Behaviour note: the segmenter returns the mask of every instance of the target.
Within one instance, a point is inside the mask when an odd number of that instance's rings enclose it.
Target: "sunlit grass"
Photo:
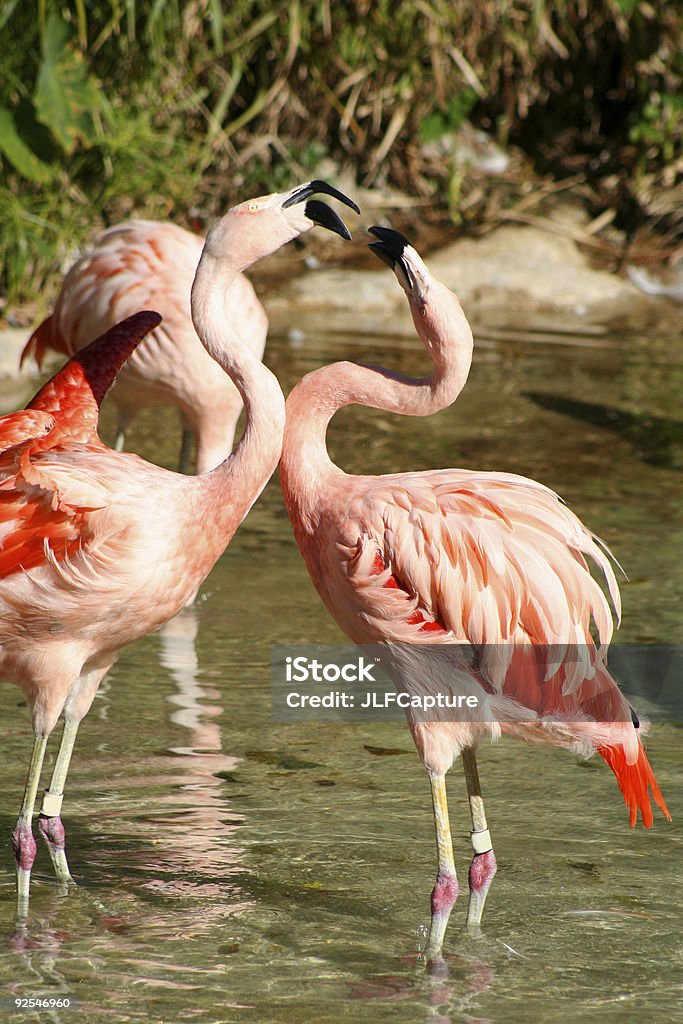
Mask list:
[[[683,113],[677,99],[683,74],[680,13],[664,1],[603,0],[586,8],[581,0],[516,0],[390,2],[363,0],[341,5],[325,0],[235,0],[229,4],[214,0],[30,0],[23,4],[8,0],[0,12],[4,56],[0,66],[0,208],[10,226],[0,245],[4,268],[0,288],[12,299],[31,297],[57,268],[64,253],[89,230],[135,212],[187,222],[190,215],[211,219],[237,193],[281,187],[323,155],[350,170],[364,186],[389,184],[416,195],[431,195],[445,216],[457,220],[467,183],[453,160],[431,161],[422,155],[425,141],[452,134],[469,119],[502,142],[520,142],[545,171],[597,182],[595,201],[633,212],[645,185],[650,192],[680,157]]]

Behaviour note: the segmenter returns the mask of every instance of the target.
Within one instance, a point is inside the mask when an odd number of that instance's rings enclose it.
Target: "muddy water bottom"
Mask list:
[[[527,747],[509,740],[481,751],[480,770],[499,864],[480,937],[464,934],[465,896],[453,912],[443,971],[430,976],[419,958],[435,865],[428,784],[407,732],[400,724],[284,725],[271,722],[269,682],[270,643],[339,641],[340,634],[319,603],[294,544],[275,479],[206,583],[196,605],[162,632],[124,650],[81,729],[64,806],[71,866],[80,887],[64,898],[57,894],[46,853],[39,848],[29,920],[20,931],[14,926],[14,878],[9,836],[17,814],[31,742],[30,722],[19,689],[0,686],[0,834],[6,837],[0,864],[0,974],[3,996],[69,996],[76,1004],[68,1010],[16,1013],[5,1000],[0,1019],[77,1021],[547,1021],[672,1021],[681,1006],[679,877],[681,848],[680,729],[674,721],[653,725],[648,750],[675,821],[631,831],[616,784],[603,763],[578,764],[565,752]],[[630,576],[624,587],[623,641],[675,643],[681,635],[683,536],[681,529],[683,349],[669,335],[513,332],[514,341],[491,330],[479,333],[471,380],[455,407],[427,420],[405,420],[370,411],[347,409],[334,421],[329,440],[335,459],[349,471],[382,472],[454,465],[526,473],[556,488],[613,549]],[[296,334],[272,339],[267,359],[286,388],[313,367],[337,358],[358,359],[417,374],[426,367],[417,342],[379,330],[368,338],[324,333],[301,319]],[[172,411],[141,414],[130,447],[167,466],[176,463],[176,429]],[[469,825],[462,774],[456,765],[448,779],[456,861],[463,887],[469,858]]]

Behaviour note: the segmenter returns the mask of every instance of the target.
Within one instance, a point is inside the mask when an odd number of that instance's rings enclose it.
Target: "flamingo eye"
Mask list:
[[[255,212],[259,210],[260,208],[260,204],[256,201],[251,201],[248,205],[248,210],[251,212]]]
[[[420,305],[420,314],[422,318],[426,318],[427,316],[427,308],[425,304]]]

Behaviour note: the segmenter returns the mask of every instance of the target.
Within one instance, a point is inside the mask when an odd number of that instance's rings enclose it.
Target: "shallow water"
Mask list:
[[[16,687],[0,686],[0,835],[0,983],[8,996],[70,996],[77,1005],[66,1011],[16,1013],[0,1005],[0,1020],[257,1022],[416,1021],[669,1021],[681,1009],[681,921],[676,899],[681,850],[680,729],[676,722],[653,725],[648,750],[675,821],[632,831],[615,782],[601,761],[579,765],[565,752],[527,747],[509,740],[480,752],[480,769],[499,865],[479,939],[463,934],[464,897],[452,913],[443,972],[431,976],[417,957],[435,869],[429,787],[406,730],[398,724],[284,725],[271,722],[269,676],[271,642],[338,642],[341,635],[320,604],[292,539],[275,479],[204,586],[197,604],[164,631],[123,651],[81,729],[64,806],[71,866],[80,887],[63,899],[56,892],[46,852],[39,848],[28,923],[19,933],[14,929],[14,879],[9,837],[19,805],[31,742],[29,716]],[[627,571],[621,641],[674,642],[680,638],[683,594],[681,504],[683,485],[683,346],[666,331],[634,330],[621,334],[504,330],[493,324],[479,328],[471,381],[455,407],[427,420],[401,419],[365,410],[346,410],[336,418],[329,438],[334,457],[349,471],[380,472],[455,465],[526,473],[556,488],[609,544]],[[383,335],[326,334],[300,320],[303,338],[273,337],[267,361],[287,388],[306,371],[335,358],[360,359],[419,374],[426,366],[417,341]],[[175,417],[171,411],[140,416],[130,447],[171,467],[176,459]],[[462,884],[469,860],[469,824],[463,780],[457,767],[449,780],[451,819]]]

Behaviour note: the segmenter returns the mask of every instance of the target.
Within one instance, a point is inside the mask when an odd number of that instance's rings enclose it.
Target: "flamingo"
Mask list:
[[[21,364],[32,355],[40,368],[48,349],[71,356],[98,335],[141,308],[159,310],[164,321],[131,356],[120,373],[112,393],[119,417],[115,448],[122,451],[126,431],[139,408],[161,404],[177,405],[183,424],[180,471],[189,472],[193,433],[197,440],[196,472],[201,473],[217,466],[231,449],[242,404],[237,388],[199,343],[190,314],[190,289],[204,243],[203,238],[171,223],[137,219],[110,228],[96,238],[90,250],[69,269],[51,315],[34,330],[21,355]],[[226,295],[226,313],[239,336],[260,359],[263,354],[268,326],[266,314],[249,280],[241,273],[235,276]]]
[[[200,476],[182,476],[104,446],[97,433],[99,406],[118,369],[141,338],[160,323],[158,313],[136,313],[76,354],[39,392],[26,409],[0,418],[0,677],[20,685],[31,709],[34,739],[25,792],[13,838],[17,869],[18,917],[27,914],[31,870],[36,852],[32,819],[46,743],[61,714],[65,725],[49,788],[42,803],[39,823],[62,888],[72,881],[66,858],[61,809],[65,782],[78,727],[120,648],[166,623],[191,600],[271,476],[279,460],[284,422],[284,398],[275,377],[229,327],[228,288],[238,273],[318,223],[348,239],[348,229],[330,207],[310,195],[324,192],[357,209],[354,203],[327,183],[315,180],[281,193],[258,198],[233,207],[208,233],[192,286],[191,304],[194,327],[208,353],[234,381],[246,408],[246,429],[234,452],[213,470]]]
[[[344,632],[356,643],[393,645],[415,674],[424,669],[431,644],[455,644],[453,670],[487,712],[461,721],[410,721],[409,728],[430,780],[439,865],[431,899],[432,914],[426,956],[439,958],[448,920],[458,893],[444,778],[458,754],[462,756],[472,822],[473,857],[469,871],[468,927],[478,929],[496,865],[479,779],[476,749],[482,739],[508,733],[532,742],[546,742],[586,756],[597,750],[614,772],[634,825],[638,809],[647,828],[653,820],[649,791],[668,818],[669,814],[640,740],[637,719],[603,662],[613,625],[611,609],[586,560],[588,555],[603,573],[618,616],[621,608],[617,581],[603,546],[556,494],[538,482],[513,474],[455,469],[370,476],[346,474],[331,461],[326,448],[326,429],[336,410],[354,403],[404,415],[427,416],[453,403],[465,385],[472,359],[473,336],[457,297],[432,276],[413,246],[397,231],[374,226],[371,250],[394,270],[408,300],[415,328],[433,362],[433,374],[421,379],[404,378],[388,370],[338,362],[310,373],[294,387],[286,403],[286,423],[280,471],[284,496],[298,545],[320,598]],[[582,652],[575,665],[556,653],[569,645]],[[600,635],[600,647],[592,641],[591,622]]]

